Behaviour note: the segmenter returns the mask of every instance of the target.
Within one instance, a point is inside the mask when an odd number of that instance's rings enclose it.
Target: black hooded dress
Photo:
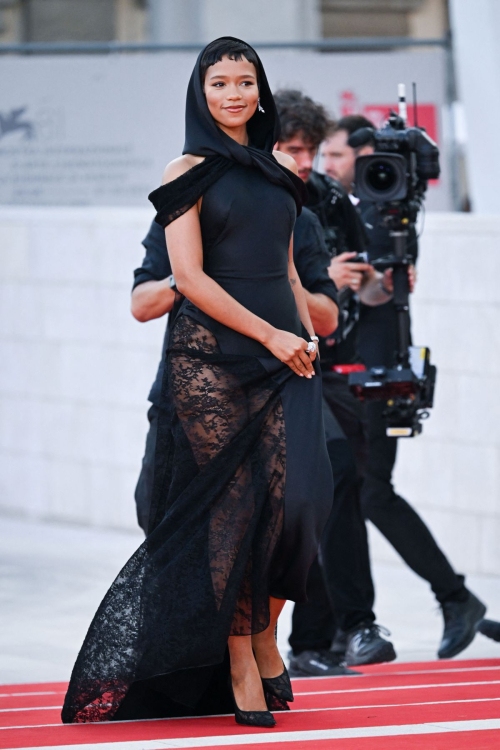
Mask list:
[[[88,722],[229,712],[227,639],[231,635],[249,635],[263,631],[269,624],[269,596],[297,601],[306,600],[306,582],[331,505],[333,490],[322,419],[320,377],[300,378],[259,343],[215,321],[185,299],[171,325],[159,418],[152,510],[148,536],[117,577],[97,611],[76,662],[62,712],[63,722]],[[204,155],[207,159],[177,180],[158,189],[151,197],[158,211],[157,220],[165,226],[203,197],[200,215],[205,271],[245,307],[277,327],[305,337],[288,278],[288,249],[302,190],[301,180],[276,162],[271,152],[278,135],[278,117],[261,63],[259,69],[260,99],[266,114],[257,111],[248,124],[251,147],[242,147],[219,130],[210,115],[202,92],[198,59],[188,88],[185,153]]]

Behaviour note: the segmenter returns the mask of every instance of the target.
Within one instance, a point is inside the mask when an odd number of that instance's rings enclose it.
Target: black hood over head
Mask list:
[[[258,76],[260,100],[264,112],[257,110],[247,123],[247,129],[250,145],[244,146],[238,143],[218,127],[208,108],[201,79],[201,62],[205,49],[198,56],[188,86],[186,104],[184,154],[204,156],[205,160],[175,180],[162,186],[150,194],[149,198],[157,210],[156,222],[165,226],[193,206],[208,188],[236,163],[260,169],[268,180],[287,189],[295,200],[298,216],[308,195],[304,183],[295,173],[278,163],[273,154],[273,146],[279,139],[280,130],[279,117],[262,62],[254,50],[258,63]],[[217,41],[226,40],[248,43],[233,37],[222,37]]]
[[[247,124],[247,130],[251,147],[245,147],[240,145],[218,127],[208,108],[201,78],[201,62],[205,49],[200,52],[190,79],[187,92],[185,121],[186,125],[183,154],[188,153],[203,156],[220,155],[247,165],[251,163],[247,148],[253,148],[272,154],[274,144],[279,140],[280,128],[279,117],[262,62],[256,52],[251,48],[258,61],[257,75],[259,84],[259,94],[264,113],[257,110]],[[247,43],[233,37],[222,37],[214,41],[226,40],[240,42],[250,47]]]

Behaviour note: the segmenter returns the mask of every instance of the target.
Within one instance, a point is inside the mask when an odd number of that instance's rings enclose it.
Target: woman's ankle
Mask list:
[[[277,644],[274,629],[271,631],[265,631],[252,637],[252,647],[255,652],[260,651],[267,652],[271,652],[277,649]]]
[[[257,663],[253,652],[250,648],[248,652],[236,654],[232,654],[230,660],[230,670],[231,678],[234,684],[238,684],[259,675]]]
[[[231,666],[230,678],[233,692],[237,707],[243,711],[267,711],[267,706],[258,667],[256,662],[252,654],[252,661],[245,664],[238,663]]]
[[[252,677],[252,668],[247,665],[236,665],[230,669],[230,674],[233,685],[238,685],[243,683],[247,680]]]
[[[283,673],[283,661],[276,642],[273,638],[273,641],[265,644],[261,644],[258,648],[255,648],[255,656],[260,676],[263,678],[273,679]]]

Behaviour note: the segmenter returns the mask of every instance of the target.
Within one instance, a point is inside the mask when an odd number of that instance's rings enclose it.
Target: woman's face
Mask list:
[[[245,124],[255,113],[257,106],[259,94],[256,70],[255,66],[244,58],[238,61],[230,59],[224,56],[222,60],[209,67],[205,76],[204,89],[207,103],[210,113],[219,126],[226,128],[238,128]]]

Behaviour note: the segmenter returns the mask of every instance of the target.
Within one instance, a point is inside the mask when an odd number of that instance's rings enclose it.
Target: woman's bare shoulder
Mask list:
[[[277,161],[283,166],[287,168],[291,171],[298,175],[298,168],[296,163],[294,159],[289,155],[281,152],[277,150],[273,150],[273,154]]]
[[[163,174],[162,183],[163,184],[173,181],[192,168],[203,161],[205,157],[190,154],[186,154],[171,161],[166,167]]]

